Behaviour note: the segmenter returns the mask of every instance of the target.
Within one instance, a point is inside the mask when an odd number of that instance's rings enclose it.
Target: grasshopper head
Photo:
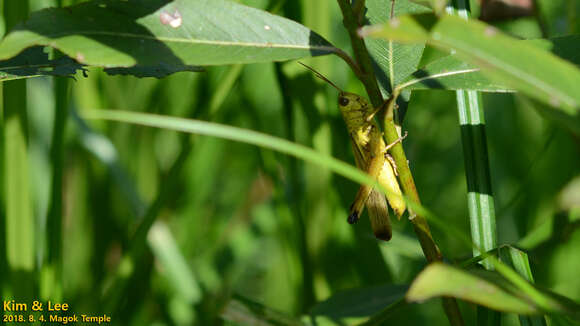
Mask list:
[[[368,105],[367,101],[363,98],[356,94],[340,91],[338,98],[338,105],[344,120],[350,132],[355,131],[360,128],[365,126],[366,117],[365,116],[368,112]]]
[[[338,98],[338,103],[340,110],[343,114],[348,113],[352,113],[356,111],[362,111],[363,108],[367,106],[365,100],[358,95],[351,93],[340,91]]]

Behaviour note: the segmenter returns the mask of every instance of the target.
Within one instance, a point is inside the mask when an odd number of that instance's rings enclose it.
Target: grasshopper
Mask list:
[[[351,143],[357,167],[370,175],[387,191],[387,199],[381,192],[374,188],[366,185],[361,185],[350,209],[347,221],[352,225],[358,221],[366,205],[368,209],[369,216],[374,235],[378,239],[388,241],[392,236],[392,230],[387,206],[389,203],[399,220],[406,207],[397,178],[396,165],[387,151],[396,144],[404,139],[406,135],[399,138],[393,143],[386,145],[383,136],[374,118],[375,114],[383,107],[387,107],[394,98],[392,97],[385,102],[382,107],[374,108],[369,104],[367,100],[357,94],[345,92],[321,74],[307,65],[300,63],[321,79],[339,91],[338,98],[338,106],[345,122],[351,139]]]

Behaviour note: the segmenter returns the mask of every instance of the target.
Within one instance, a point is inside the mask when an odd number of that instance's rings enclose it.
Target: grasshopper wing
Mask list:
[[[388,210],[387,201],[384,195],[375,189],[372,190],[365,204],[367,206],[372,229],[375,236],[378,239],[387,241],[391,239],[392,235],[392,230]],[[361,149],[353,139],[351,143],[353,148],[353,152],[355,157],[355,161],[358,168],[366,171],[368,163]]]
[[[392,229],[390,221],[386,199],[384,195],[375,189],[373,189],[366,203],[373,232],[376,238],[381,240],[388,241],[392,238]]]

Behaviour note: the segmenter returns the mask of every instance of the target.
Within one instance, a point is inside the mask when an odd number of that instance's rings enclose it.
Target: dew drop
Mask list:
[[[271,27],[268,25],[264,25],[264,29],[267,30],[271,30]]]

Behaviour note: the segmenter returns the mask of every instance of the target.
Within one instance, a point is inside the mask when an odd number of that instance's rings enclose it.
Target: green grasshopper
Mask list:
[[[353,224],[358,221],[366,205],[368,210],[373,232],[376,238],[387,241],[392,238],[392,229],[388,211],[387,200],[399,219],[404,212],[406,207],[397,178],[396,166],[387,151],[406,136],[401,137],[393,143],[386,145],[381,132],[374,118],[375,114],[382,108],[373,108],[366,99],[356,94],[345,92],[321,74],[307,65],[300,63],[313,72],[316,76],[329,84],[339,91],[338,98],[338,105],[349,133],[357,167],[370,175],[387,191],[387,199],[379,190],[363,184],[359,189],[349,212],[348,223]],[[383,107],[388,107],[393,96],[384,103]]]

